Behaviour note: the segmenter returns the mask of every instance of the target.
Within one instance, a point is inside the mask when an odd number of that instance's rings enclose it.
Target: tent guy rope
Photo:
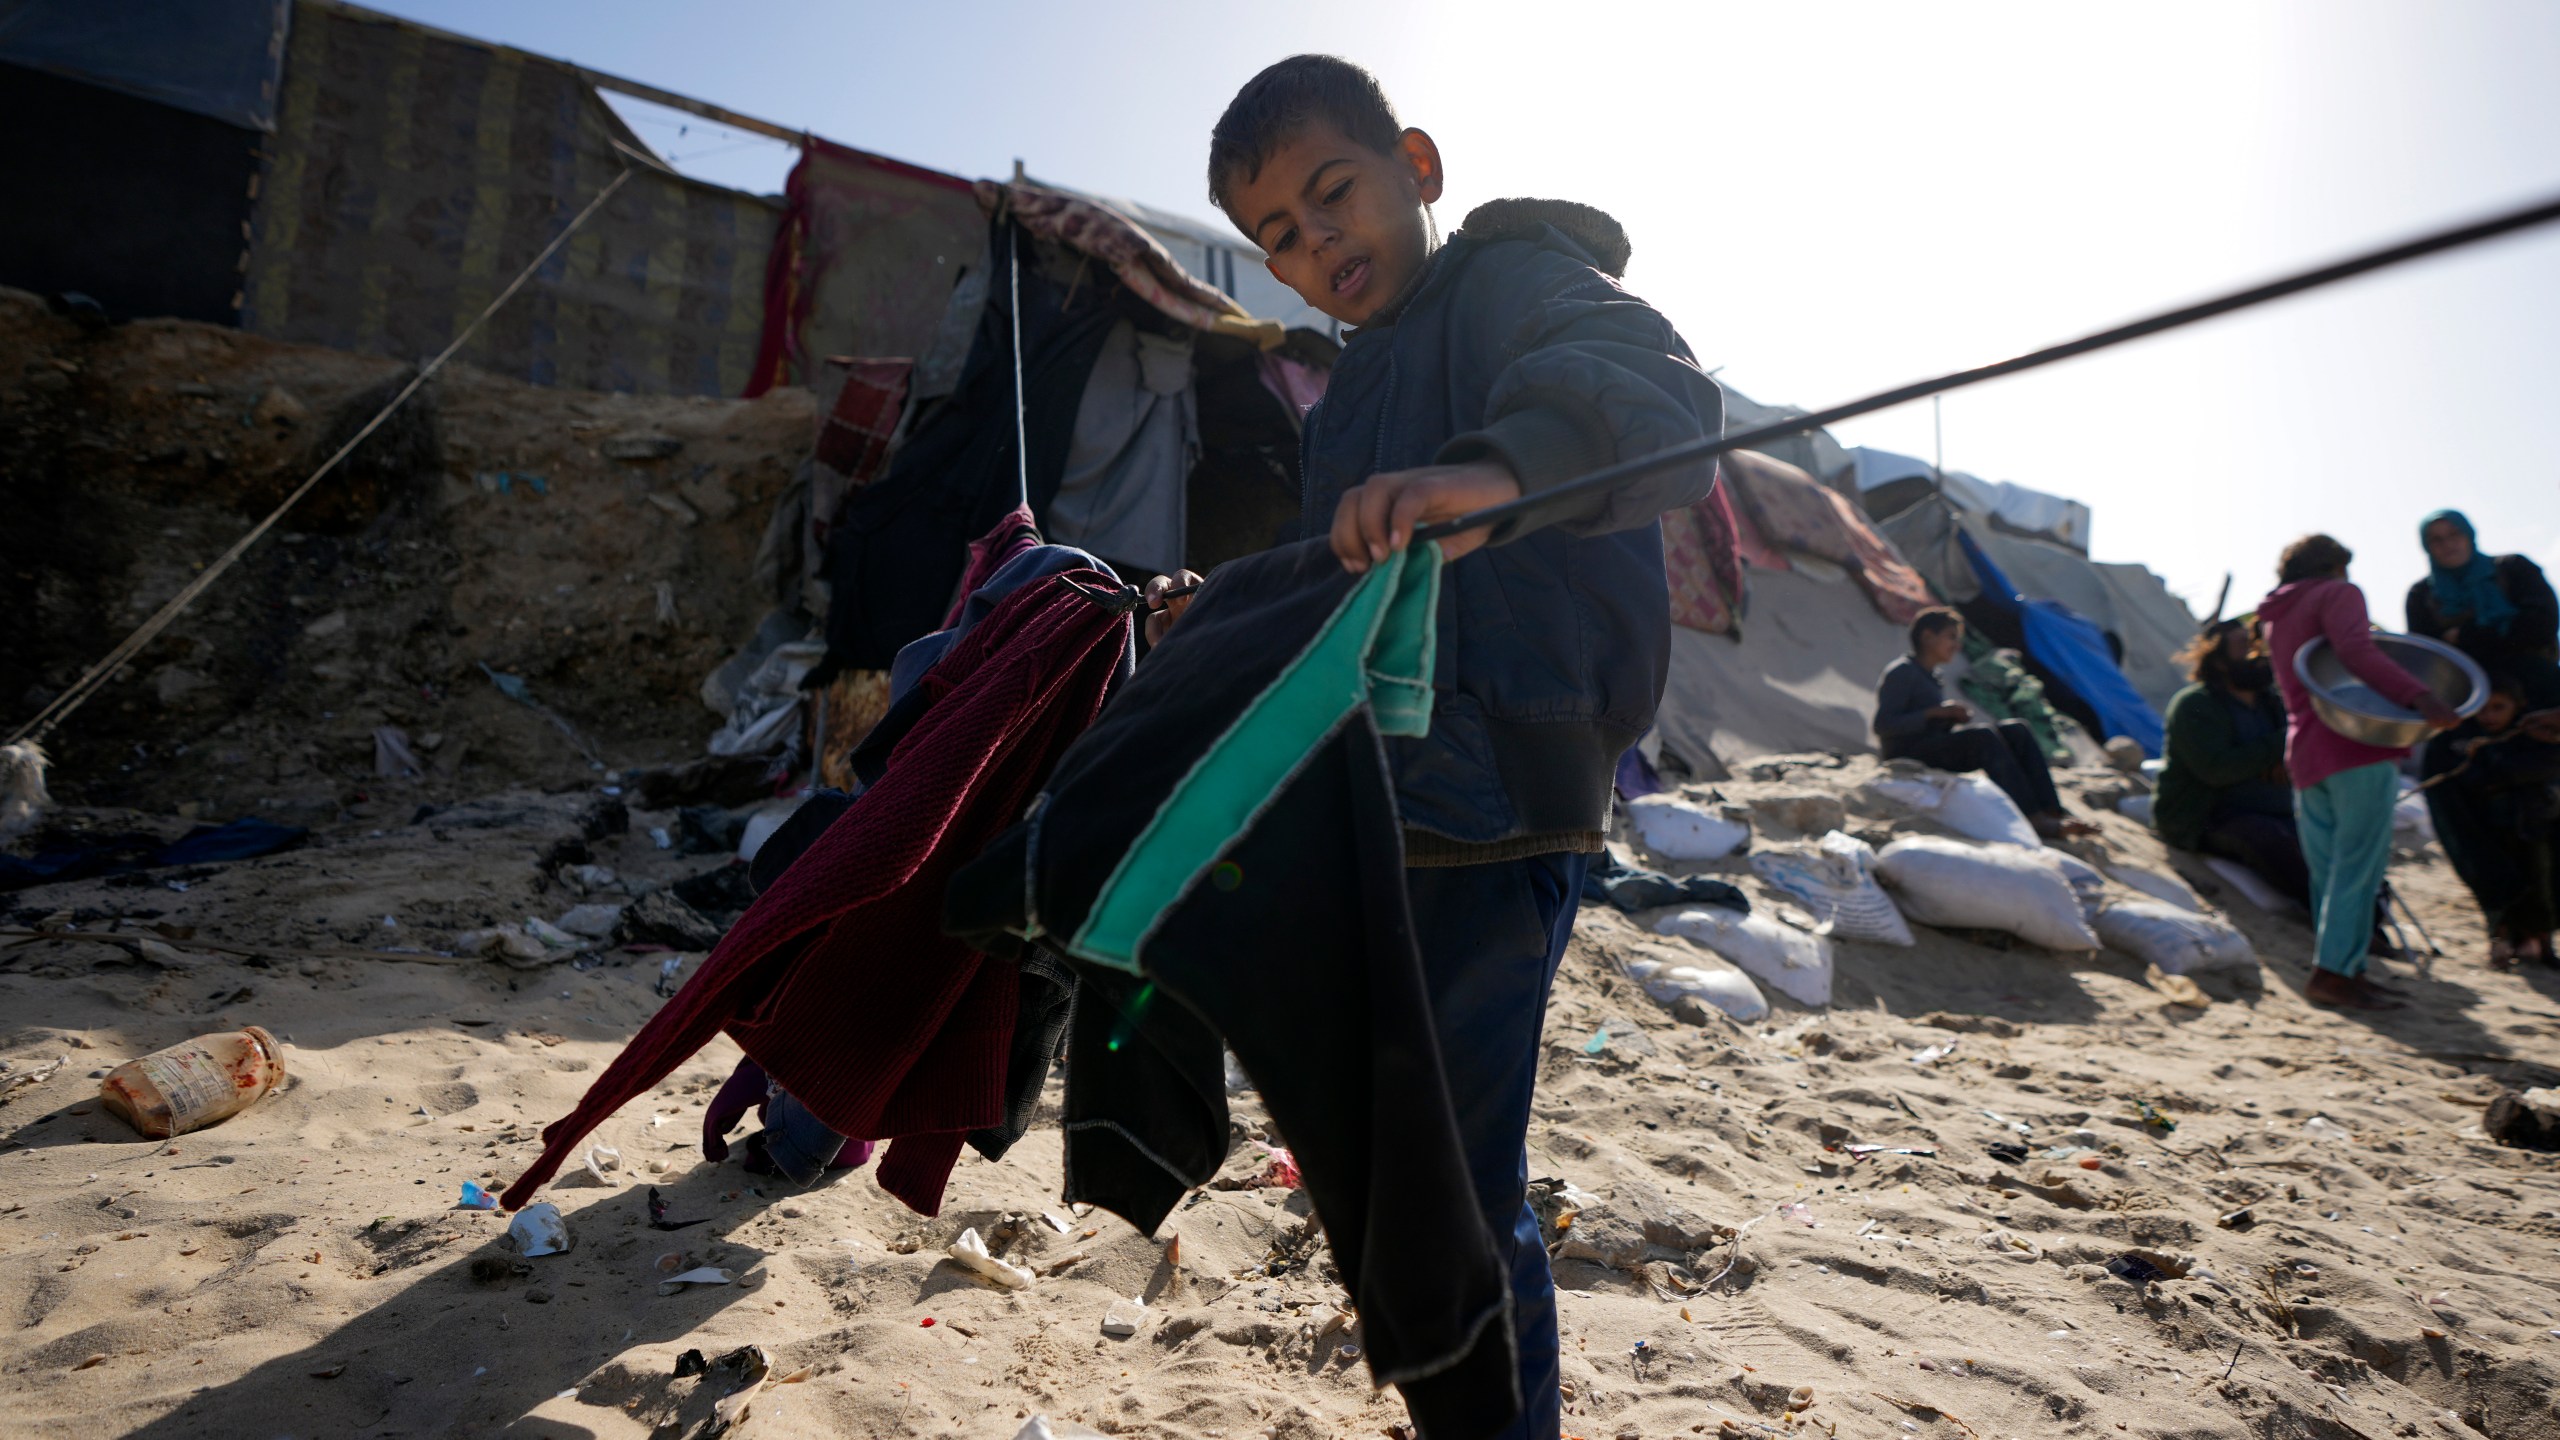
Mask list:
[[[222,575],[419,390],[547,262],[560,246],[619,190],[634,172],[626,165],[479,314],[356,433],[324,461],[276,507],[234,545],[207,566],[158,611],[35,716],[10,734],[7,743],[46,736],[95,694]]]
[[[2169,310],[2020,355],[1907,384],[1796,417],[1679,445],[1598,469],[1535,494],[1416,528],[1413,543],[1442,539],[1477,528],[1553,511],[1664,469],[1800,433],[1981,382],[2012,375],[2272,301],[2398,264],[2560,220],[2560,195]]]

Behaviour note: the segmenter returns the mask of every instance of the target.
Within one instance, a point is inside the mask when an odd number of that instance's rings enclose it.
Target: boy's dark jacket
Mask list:
[[[1595,468],[1722,431],[1721,396],[1668,320],[1616,284],[1630,251],[1623,231],[1606,213],[1567,201],[1503,200],[1478,207],[1384,318],[1351,333],[1303,433],[1302,519],[1309,537],[1329,531],[1339,495],[1380,472],[1491,458],[1505,461],[1531,493]],[[1615,762],[1651,725],[1667,673],[1670,623],[1658,515],[1705,499],[1716,479],[1711,459],[1641,480],[1539,530],[1512,530],[1447,569],[1439,619],[1435,707],[1428,737],[1390,742],[1411,863],[1465,863],[1562,849],[1599,849]]]

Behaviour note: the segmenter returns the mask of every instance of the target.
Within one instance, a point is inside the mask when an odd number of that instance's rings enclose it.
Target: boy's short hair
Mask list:
[[[1208,165],[1210,198],[1227,211],[1229,184],[1236,179],[1252,181],[1273,153],[1311,120],[1327,120],[1353,141],[1382,155],[1393,155],[1404,129],[1376,78],[1364,68],[1335,56],[1303,53],[1272,64],[1244,84],[1213,128]]]
[[[1966,624],[1961,613],[1951,607],[1936,606],[1924,609],[1912,621],[1909,630],[1909,642],[1915,654],[1926,636],[1950,629],[1960,629]]]
[[[2280,585],[2323,576],[2345,569],[2353,560],[2353,551],[2328,534],[2314,533],[2292,542],[2281,552],[2278,577]]]

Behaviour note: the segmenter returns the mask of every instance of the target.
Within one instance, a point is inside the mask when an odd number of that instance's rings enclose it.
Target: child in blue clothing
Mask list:
[[[1667,319],[1619,287],[1630,244],[1614,219],[1583,204],[1525,199],[1490,202],[1441,243],[1428,207],[1443,193],[1442,157],[1428,133],[1402,125],[1373,76],[1342,59],[1304,54],[1275,64],[1244,85],[1212,132],[1211,197],[1266,254],[1269,271],[1317,309],[1350,327],[1325,396],[1304,421],[1302,522],[1357,573],[1406,545],[1417,527],[1558,485],[1594,468],[1721,432],[1721,398]],[[1406,844],[1409,895],[1442,1054],[1478,1199],[1513,1278],[1509,1323],[1520,1354],[1521,1437],[1557,1436],[1559,1355],[1553,1284],[1537,1223],[1526,1203],[1526,1135],[1544,1008],[1590,856],[1601,852],[1615,762],[1649,727],[1667,675],[1670,621],[1658,515],[1706,498],[1716,473],[1708,460],[1664,472],[1557,514],[1445,539],[1434,709],[1428,736],[1389,741]]]

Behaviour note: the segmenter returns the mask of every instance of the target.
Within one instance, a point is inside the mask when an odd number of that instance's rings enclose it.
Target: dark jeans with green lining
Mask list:
[[[1554,854],[1483,865],[1408,869],[1407,886],[1435,1029],[1471,1179],[1494,1242],[1511,1275],[1514,1333],[1520,1361],[1522,1416],[1499,1440],[1551,1440],[1559,1434],[1560,1339],[1553,1281],[1537,1219],[1526,1202],[1526,1138],[1548,993],[1569,936],[1590,856]]]

